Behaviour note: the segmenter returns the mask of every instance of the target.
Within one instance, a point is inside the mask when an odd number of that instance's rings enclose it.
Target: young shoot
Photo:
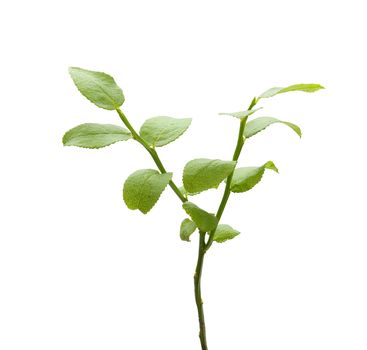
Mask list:
[[[68,146],[75,146],[84,148],[97,149],[122,141],[138,142],[154,161],[156,168],[135,170],[127,178],[123,186],[123,200],[128,208],[147,214],[156,204],[164,190],[169,186],[176,195],[182,208],[182,223],[178,225],[179,237],[184,241],[189,242],[192,235],[197,233],[199,237],[198,257],[194,277],[194,289],[199,321],[199,337],[202,350],[208,349],[201,289],[201,280],[204,258],[214,242],[221,243],[235,238],[240,232],[228,224],[221,223],[221,218],[232,192],[241,193],[249,191],[261,181],[266,170],[279,171],[272,160],[256,166],[243,166],[239,160],[245,142],[272,124],[279,123],[287,127],[301,138],[301,129],[295,124],[272,117],[264,116],[254,117],[255,113],[259,114],[262,108],[254,108],[263,100],[288,92],[301,91],[311,93],[324,88],[319,84],[298,84],[285,87],[274,87],[253,98],[246,110],[232,113],[219,113],[237,118],[239,127],[236,145],[231,159],[213,159],[201,158],[188,161],[183,170],[183,185],[177,185],[174,181],[172,172],[167,171],[158,154],[157,149],[163,147],[176,140],[187,131],[191,123],[191,118],[175,118],[167,116],[157,116],[146,120],[138,132],[121,108],[125,100],[123,92],[110,75],[100,72],[71,67],[69,73],[79,92],[98,107],[116,112],[123,125],[87,123],[79,125],[66,132],[63,137],[63,145]],[[191,197],[209,189],[217,189],[222,182],[226,184],[216,213],[210,213],[196,205]]]

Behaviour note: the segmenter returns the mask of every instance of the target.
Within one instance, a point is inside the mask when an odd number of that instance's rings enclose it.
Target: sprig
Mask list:
[[[220,223],[222,216],[231,193],[243,193],[249,191],[261,181],[266,169],[279,172],[274,163],[269,161],[259,166],[238,167],[245,141],[275,123],[286,125],[301,137],[301,129],[295,124],[272,117],[260,117],[248,120],[255,113],[263,107],[254,108],[262,99],[269,98],[283,93],[295,91],[314,92],[324,88],[319,84],[298,84],[285,87],[275,87],[267,90],[253,99],[246,110],[232,113],[219,113],[223,115],[230,115],[240,120],[236,146],[231,160],[212,159],[202,158],[190,160],[183,169],[183,186],[178,187],[173,180],[173,174],[167,171],[158,154],[157,148],[166,146],[183,135],[191,124],[191,118],[176,118],[165,116],[158,116],[145,120],[138,133],[121,109],[125,99],[123,92],[112,77],[105,73],[71,67],[68,72],[80,93],[99,108],[116,111],[125,128],[118,125],[89,123],[79,125],[66,132],[62,140],[64,145],[95,149],[109,146],[117,142],[132,140],[139,143],[149,154],[158,169],[140,169],[133,172],[126,180],[123,187],[123,199],[130,210],[139,210],[145,215],[155,206],[168,184],[181,202],[185,215],[180,226],[180,238],[188,243],[196,230],[199,234],[199,250],[194,279],[195,297],[198,313],[200,330],[199,335],[202,350],[208,349],[201,289],[201,277],[205,255],[214,242],[221,243],[239,236],[240,232],[229,225]],[[210,213],[196,205],[190,198],[210,189],[216,189],[225,181],[225,188],[216,214]]]

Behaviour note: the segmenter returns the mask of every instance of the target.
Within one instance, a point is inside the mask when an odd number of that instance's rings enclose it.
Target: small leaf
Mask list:
[[[188,128],[192,122],[190,118],[179,119],[168,117],[162,116],[151,118],[145,121],[140,130],[140,135],[150,146],[155,147],[160,147],[168,144],[172,142],[182,135]]]
[[[211,214],[200,208],[191,202],[186,202],[182,204],[183,208],[186,212],[191,218],[200,230],[204,232],[208,232],[216,228],[218,221],[215,215]]]
[[[251,115],[257,111],[263,108],[261,107],[259,108],[244,111],[229,113],[218,113],[221,115],[227,115],[232,116],[237,118],[242,119]]]
[[[76,67],[69,67],[69,73],[79,91],[89,100],[96,105],[101,108],[109,110],[113,110],[116,109],[122,105],[124,101],[124,96],[122,91],[111,76],[102,72],[91,71]]]
[[[272,161],[269,161],[260,167],[249,167],[237,168],[234,172],[231,184],[231,191],[233,192],[240,193],[245,192],[251,189],[260,182],[265,171],[265,169],[269,169],[278,172],[278,170]]]
[[[172,178],[172,173],[168,173],[160,174],[157,170],[149,169],[142,169],[144,170],[139,170],[130,175],[125,182],[123,190],[123,198],[128,208],[134,210],[138,209],[145,214],[153,207],[158,200],[161,194]]]
[[[222,243],[230,239],[232,239],[241,233],[230,226],[225,224],[219,224],[214,234],[213,239],[215,241],[219,243]]]
[[[262,93],[258,98],[259,99],[272,97],[278,94],[288,92],[294,91],[298,91],[309,92],[309,93],[317,91],[321,89],[324,89],[324,87],[318,84],[296,84],[284,88],[282,87],[274,87]]]
[[[190,242],[190,238],[191,234],[195,231],[197,227],[195,223],[189,219],[184,219],[181,224],[180,229],[180,237],[182,240]]]
[[[180,188],[179,186],[179,190],[183,196],[187,199],[188,197],[188,193],[185,188],[186,187],[182,186]]]
[[[131,133],[126,129],[119,126],[108,124],[103,124],[85,123],[87,124],[82,124],[66,132],[63,137],[63,142],[64,146],[74,146],[86,148],[94,148],[92,149],[101,148],[107,146],[119,141],[124,141],[132,138]]]
[[[270,117],[260,117],[250,121],[246,124],[244,133],[246,138],[249,138],[268,127],[270,125],[276,123],[280,123],[286,125],[291,128],[294,132],[296,132],[299,137],[303,136],[302,135],[301,129],[296,125],[292,123],[284,121],[282,121],[278,119]]]
[[[202,192],[211,188],[217,188],[222,181],[230,175],[233,171],[236,165],[236,161],[224,161],[216,159],[206,159],[203,158],[199,159],[195,159],[188,162],[185,167],[183,173],[183,180],[184,186],[188,193],[195,194]]]

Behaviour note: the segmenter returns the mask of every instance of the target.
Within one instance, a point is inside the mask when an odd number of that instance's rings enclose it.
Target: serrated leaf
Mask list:
[[[202,192],[211,188],[217,188],[221,182],[231,174],[234,169],[236,165],[236,161],[226,161],[215,159],[207,159],[202,158],[189,161],[186,165],[183,172],[183,180],[184,186],[188,193],[195,194]]]
[[[65,133],[62,139],[64,146],[75,146],[85,148],[90,148],[95,149],[105,147],[119,141],[124,141],[132,138],[131,133],[126,129],[119,126],[109,124],[105,124],[85,123],[71,129]]]
[[[187,219],[187,218],[183,220],[180,227],[180,237],[182,240],[190,242],[190,238],[191,234],[195,231],[197,227],[195,223],[189,219]]]
[[[204,232],[208,232],[216,228],[218,221],[215,215],[207,212],[191,202],[186,202],[182,204],[183,208],[186,212],[191,218],[200,230]]]
[[[162,116],[151,118],[145,121],[140,130],[140,135],[150,146],[155,147],[161,147],[170,143],[177,139],[179,137],[187,130],[191,123],[191,119],[187,118],[179,119],[170,117]]]
[[[241,233],[230,226],[225,224],[219,224],[214,234],[213,239],[215,241],[219,243],[222,243],[230,239],[232,239]]]
[[[309,93],[317,91],[321,89],[324,89],[324,87],[318,84],[296,84],[283,88],[285,87],[274,87],[265,91],[257,98],[259,99],[272,97],[278,94],[285,93],[285,92],[298,91],[309,92]]]
[[[296,125],[292,123],[280,120],[275,118],[269,117],[261,117],[248,121],[245,127],[245,129],[244,134],[246,138],[249,138],[253,136],[259,132],[263,130],[272,124],[276,123],[280,123],[285,125],[289,127],[295,132],[296,132],[299,137],[303,136],[302,135],[301,129]]]
[[[116,109],[122,105],[124,101],[124,96],[122,91],[111,76],[105,73],[87,70],[77,67],[70,67],[69,70],[70,75],[79,91],[89,100],[96,105],[101,108],[109,110],[112,110]]]
[[[168,173],[160,174],[157,170],[149,169],[143,169],[135,172],[128,177],[124,184],[123,191],[123,198],[128,208],[134,210],[138,209],[145,214],[153,207],[158,200],[161,194],[172,178],[172,173]]]
[[[221,115],[227,115],[232,116],[237,118],[242,119],[251,115],[257,111],[263,108],[261,107],[259,108],[244,111],[229,113],[218,113]]]
[[[230,188],[232,192],[240,193],[245,192],[251,189],[260,182],[265,171],[265,169],[269,169],[278,172],[278,170],[272,161],[269,161],[262,166],[258,167],[247,167],[237,168],[234,172]]]

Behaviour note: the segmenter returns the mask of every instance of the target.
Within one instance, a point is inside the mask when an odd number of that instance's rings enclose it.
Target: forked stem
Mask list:
[[[206,243],[206,232],[200,231],[199,234],[199,243],[198,258],[194,278],[195,299],[198,313],[199,325],[199,336],[202,350],[208,350],[206,335],[206,329],[203,304],[201,292],[201,280],[205,254],[213,244],[215,229],[209,233],[208,241]],[[167,172],[160,159],[155,149],[151,147],[147,143],[134,129],[124,114],[120,109],[116,109],[122,121],[132,134],[133,138],[145,148],[151,156],[160,172],[165,173]],[[228,176],[225,189],[216,216],[219,222],[226,206],[230,195],[230,187],[234,171]],[[243,136],[247,120],[247,117],[241,120],[238,135],[238,139],[232,160],[236,161],[238,160],[244,144],[244,138]],[[187,198],[183,195],[175,183],[171,180],[169,184],[172,189],[182,202],[186,202]],[[251,110],[256,104],[256,99],[253,99],[248,109]]]

